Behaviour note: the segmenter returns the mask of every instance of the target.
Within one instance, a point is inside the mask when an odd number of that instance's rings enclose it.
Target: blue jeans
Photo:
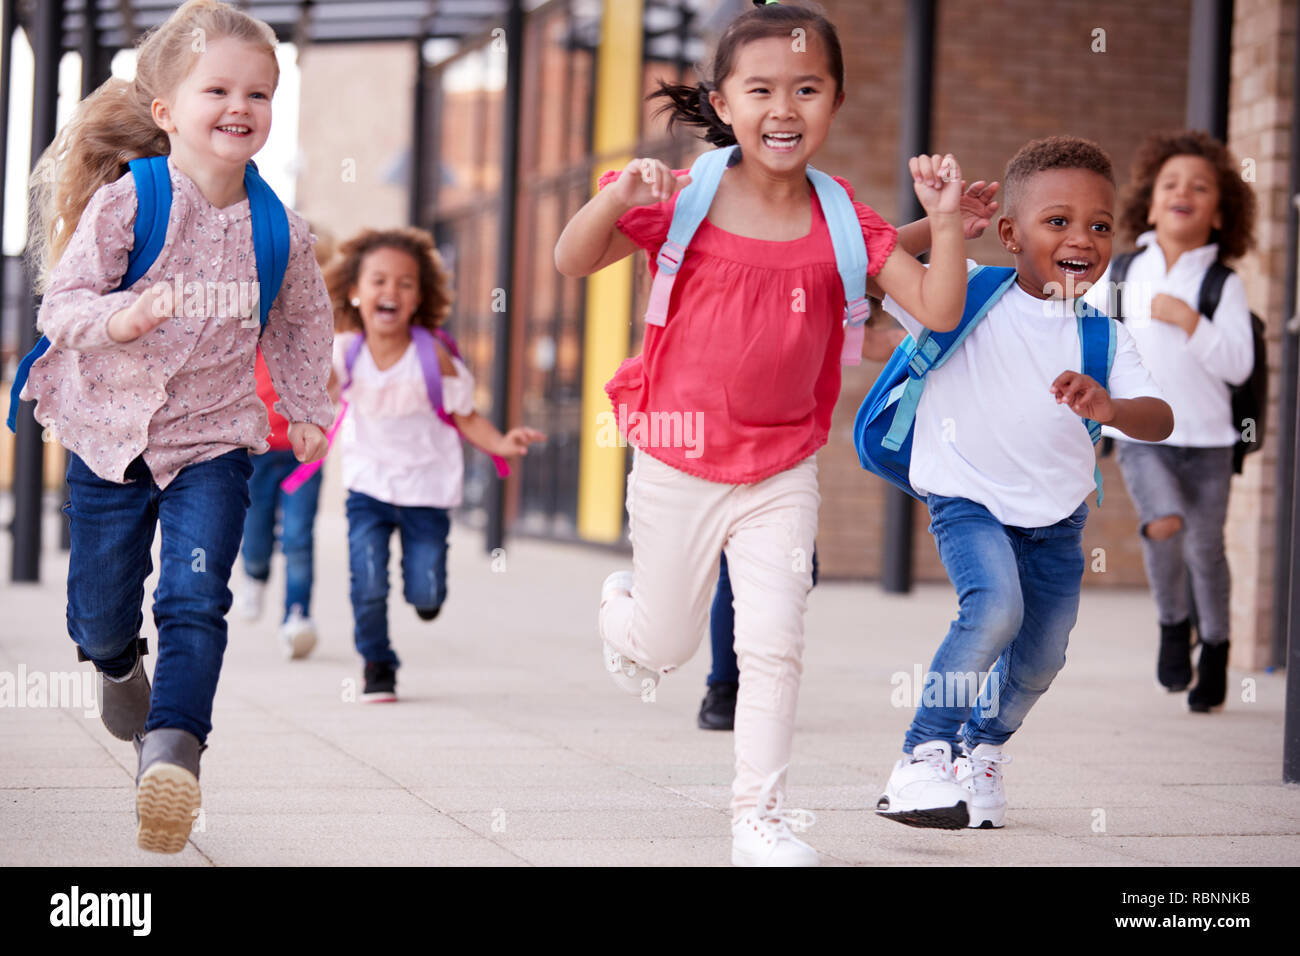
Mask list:
[[[237,553],[248,500],[248,481],[252,470],[247,450],[241,449],[183,468],[166,489],[159,489],[142,458],[135,459],[126,470],[124,485],[98,478],[77,455],[70,455],[67,473],[71,543],[67,591],[67,623],[70,636],[98,669],[116,677],[129,672],[137,658],[136,641],[143,623],[144,582],[152,571],[151,548],[156,526],[161,528],[161,569],[152,607],[159,641],[146,731],[164,727],[186,730],[203,742],[210,731],[212,705],[227,639],[226,615],[233,599],[227,585]]]
[[[313,532],[322,478],[320,469],[292,494],[284,494],[279,485],[299,464],[291,450],[273,450],[252,457],[253,473],[249,483],[250,505],[244,525],[242,553],[246,574],[262,583],[268,579],[274,542],[277,511],[280,515],[280,542],[285,557],[286,579],[284,619],[288,618],[291,609],[297,604],[304,616],[309,616],[313,581]]]
[[[389,542],[394,528],[400,532],[405,600],[420,610],[439,609],[446,598],[446,561],[450,524],[448,511],[442,508],[397,506],[385,503],[359,492],[350,490],[347,502],[349,550],[355,645],[365,661],[401,665],[390,644],[387,617]]]
[[[710,632],[712,659],[712,667],[706,682],[709,687],[725,683],[739,684],[738,660],[734,650],[734,597],[730,581],[725,553],[721,556],[719,577],[710,615]],[[819,571],[817,553],[814,547],[812,558],[812,584],[816,585]]]
[[[967,499],[929,496],[930,529],[959,600],[959,613],[934,658],[919,694],[920,703],[903,745],[906,754],[925,741],[940,740],[971,749],[982,743],[1000,745],[1009,739],[1064,665],[1069,634],[1076,621],[1085,562],[1081,539],[1088,512],[1086,503],[1059,523],[1039,528],[1004,527],[985,507]],[[987,684],[979,691],[980,678],[991,669]]]

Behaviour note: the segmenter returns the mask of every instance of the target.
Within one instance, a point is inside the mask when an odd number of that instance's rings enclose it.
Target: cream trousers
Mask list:
[[[803,628],[820,499],[815,456],[761,482],[747,485],[730,485],[698,479],[637,451],[626,491],[635,583],[630,597],[616,593],[600,610],[600,634],[614,649],[648,669],[668,673],[692,657],[705,633],[722,551],[726,552],[735,605],[735,647],[741,672],[734,735],[736,762],[732,807],[735,818],[755,806],[764,781],[773,773],[781,773],[774,794],[784,791],[784,770],[789,762],[802,666]]]

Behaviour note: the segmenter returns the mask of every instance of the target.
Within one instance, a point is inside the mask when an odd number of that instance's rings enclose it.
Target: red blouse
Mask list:
[[[814,191],[811,232],[796,241],[767,241],[737,236],[704,221],[692,239],[676,277],[665,326],[647,325],[642,353],[623,362],[606,386],[620,431],[632,445],[675,468],[703,479],[732,484],[755,483],[796,465],[827,443],[833,408],[840,392],[845,296],[825,218]],[[657,271],[656,254],[667,237],[677,193],[668,201],[631,209],[616,222],[619,229],[649,254],[651,275]],[[876,275],[897,243],[897,230],[866,205],[854,202],[867,246],[869,276]],[[600,189],[617,179],[622,171],[609,171],[598,180]],[[854,190],[845,180],[835,177],[852,198]]]

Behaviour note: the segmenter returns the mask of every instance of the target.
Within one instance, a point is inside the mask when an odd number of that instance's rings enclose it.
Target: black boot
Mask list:
[[[720,683],[710,685],[707,693],[702,702],[698,718],[699,729],[712,730],[733,730],[738,684],[732,683]]]
[[[1189,619],[1174,625],[1161,625],[1161,638],[1157,668],[1157,676],[1161,685],[1171,692],[1178,692],[1184,690],[1191,684],[1192,672],[1190,647],[1191,635],[1191,623]]]
[[[1197,682],[1188,695],[1188,705],[1191,712],[1206,713],[1225,702],[1226,695],[1227,669],[1229,651],[1229,641],[1213,644],[1202,644],[1197,666]]]

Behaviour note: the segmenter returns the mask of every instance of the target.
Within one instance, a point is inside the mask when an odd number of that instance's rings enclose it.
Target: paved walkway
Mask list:
[[[595,595],[617,558],[599,550],[522,540],[509,544],[504,570],[494,571],[477,532],[453,532],[449,603],[440,619],[427,625],[399,600],[390,605],[394,642],[403,660],[397,705],[362,705],[346,700],[360,680],[347,595],[345,528],[337,493],[328,489],[318,527],[318,616],[323,642],[307,661],[287,663],[277,654],[271,613],[259,626],[234,621],[203,770],[204,811],[188,847],[176,857],[160,857],[135,849],[131,806],[135,753],[75,707],[0,707],[0,865],[480,864],[715,865],[729,860],[728,798],[732,767],[731,734],[698,731],[694,722],[707,670],[707,647],[645,703],[617,692],[602,671],[595,629]],[[908,598],[883,595],[875,584],[826,583],[813,591],[789,804],[814,810],[819,821],[807,836],[828,864],[1294,865],[1300,862],[1300,788],[1281,784],[1283,675],[1232,673],[1230,701],[1219,715],[1190,715],[1181,696],[1161,693],[1154,683],[1153,609],[1145,592],[1086,592],[1068,664],[1010,747],[1008,825],[1003,831],[921,832],[879,818],[870,810],[899,747],[911,710],[897,705],[898,677],[925,667],[956,606],[948,588],[927,585]],[[39,587],[8,584],[9,538],[0,558],[0,674],[82,671],[63,629],[65,557],[49,546]]]

